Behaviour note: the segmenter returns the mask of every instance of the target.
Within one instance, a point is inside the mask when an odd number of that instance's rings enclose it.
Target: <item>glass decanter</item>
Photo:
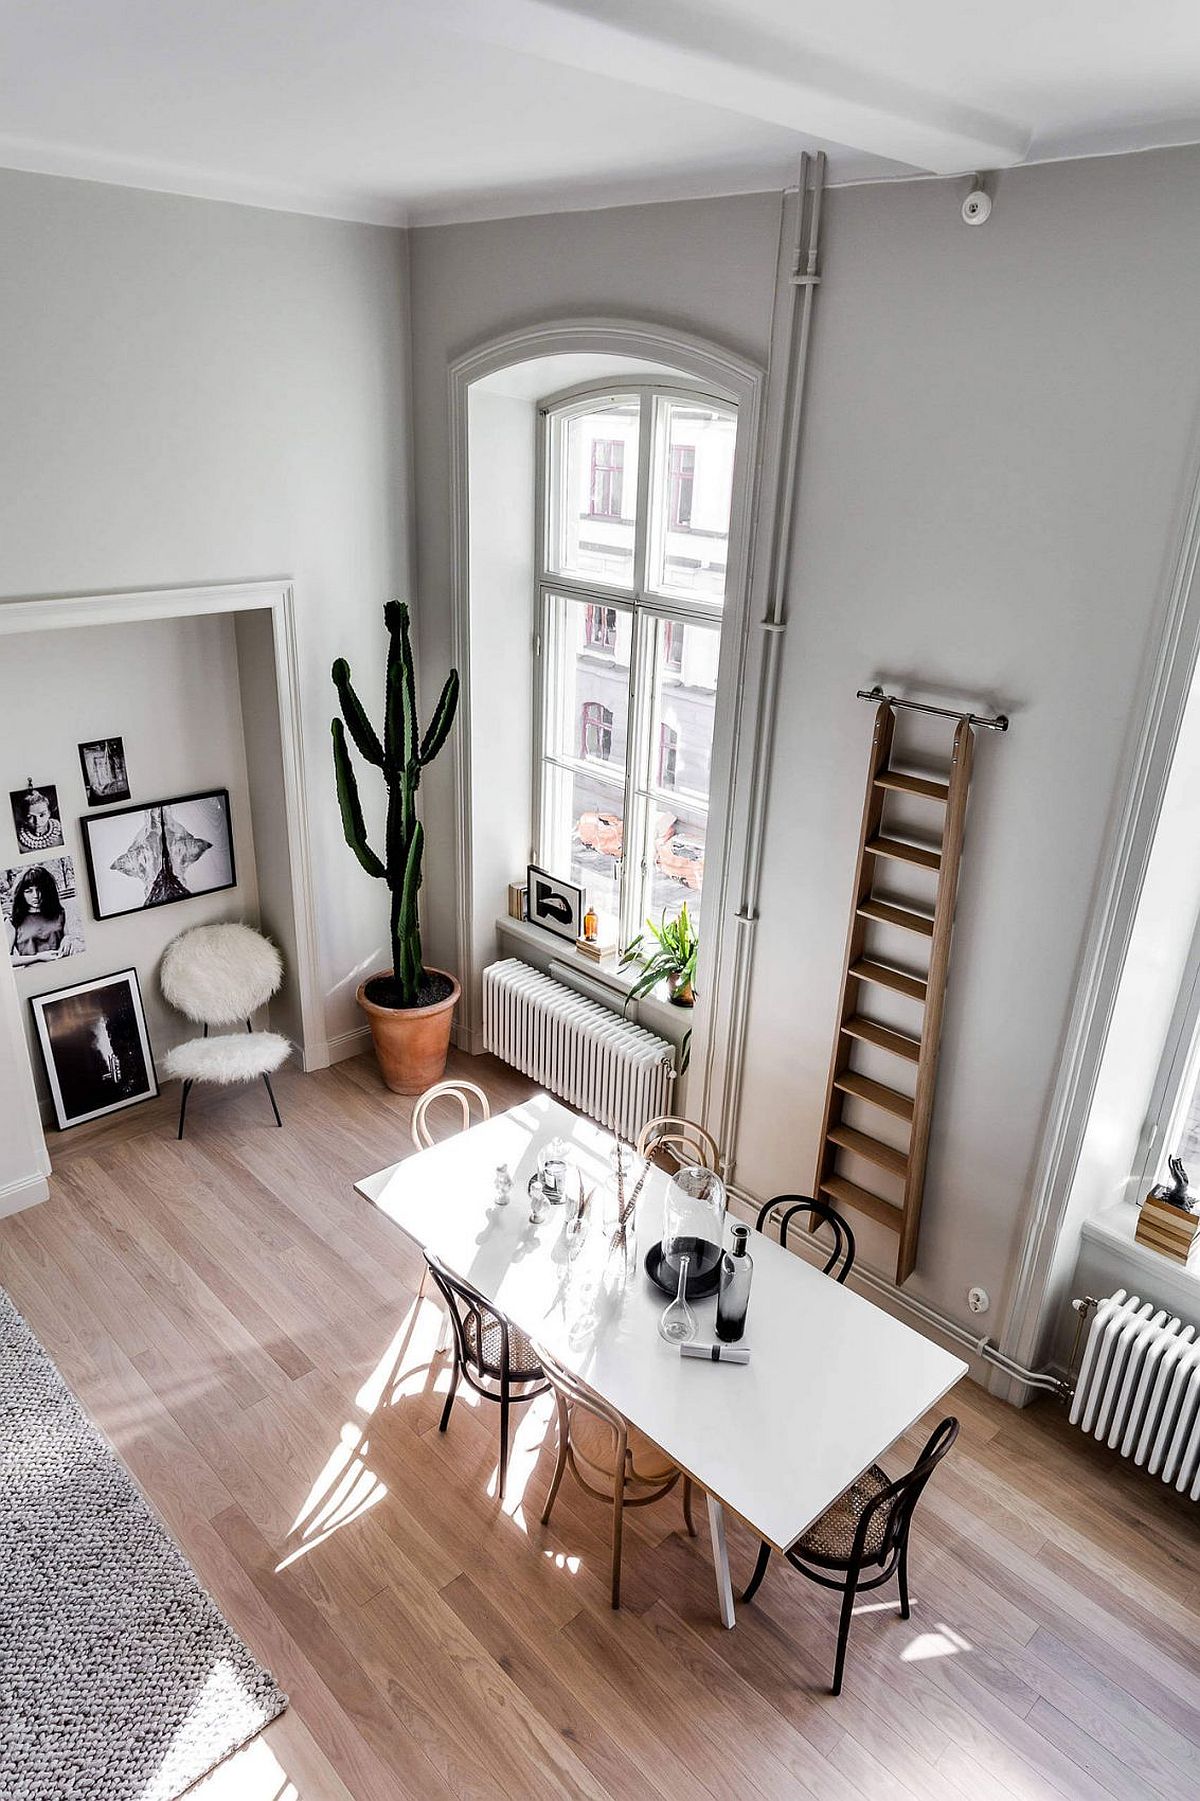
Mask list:
[[[690,1258],[686,1253],[679,1258],[678,1288],[675,1299],[666,1307],[659,1321],[659,1333],[666,1341],[676,1344],[682,1344],[695,1338],[697,1330],[696,1317],[686,1298],[686,1289]]]

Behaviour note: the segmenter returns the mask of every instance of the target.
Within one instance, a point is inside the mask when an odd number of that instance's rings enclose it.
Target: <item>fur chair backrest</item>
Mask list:
[[[160,969],[161,989],[168,1003],[194,1021],[214,1028],[243,1023],[279,989],[284,966],[277,947],[259,932],[239,923],[195,926],[174,939],[164,953]]]

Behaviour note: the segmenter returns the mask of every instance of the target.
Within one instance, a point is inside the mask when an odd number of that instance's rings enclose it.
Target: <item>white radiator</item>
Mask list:
[[[1185,1324],[1157,1306],[1121,1289],[1100,1303],[1091,1325],[1070,1412],[1070,1421],[1195,1500],[1200,1498],[1200,1343],[1195,1325]]]
[[[574,991],[514,958],[491,965],[483,971],[483,1046],[625,1140],[634,1141],[647,1120],[668,1111],[675,1066],[674,1048],[668,1041],[627,1020],[609,1008]]]

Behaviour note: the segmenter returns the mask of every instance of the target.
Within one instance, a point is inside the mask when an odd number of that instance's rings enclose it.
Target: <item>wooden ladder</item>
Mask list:
[[[947,781],[894,769],[891,761],[895,722],[894,707],[886,701],[878,706],[872,745],[836,1034],[832,1055],[814,1193],[842,1209],[864,1214],[898,1233],[896,1281],[901,1284],[914,1269],[935,1088],[939,1044],[974,744],[970,718],[958,719]],[[883,819],[889,793],[915,796],[934,805],[941,815],[940,844],[936,849],[887,832]],[[876,876],[906,866],[937,872],[936,896],[932,912],[876,895]],[[870,952],[869,939],[875,925],[886,925],[911,934],[915,945],[928,952],[925,974],[902,971]],[[853,1066],[858,1045],[870,1045],[916,1068],[912,1095],[870,1077]],[[837,1172],[840,1152],[849,1152],[903,1180],[903,1199],[899,1205],[875,1194]],[[920,1004],[923,1011],[919,1035],[888,1027],[869,1016],[871,989],[889,990]],[[846,1123],[845,1104],[850,1098],[904,1122],[909,1131],[906,1152]]]

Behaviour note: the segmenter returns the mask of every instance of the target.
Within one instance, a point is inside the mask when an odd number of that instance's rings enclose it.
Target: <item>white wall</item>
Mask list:
[[[919,1260],[912,1288],[961,1317],[969,1282],[991,1290],[996,1320],[1013,1261],[1143,657],[1153,632],[1187,487],[1200,357],[1193,302],[1200,270],[1200,153],[1189,150],[1013,171],[1001,177],[991,222],[980,231],[962,226],[956,187],[930,182],[836,190],[828,198],[800,491],[738,1165],[740,1180],[762,1194],[809,1185],[815,1159],[872,719],[854,690],[877,677],[1006,708],[1012,732],[979,744]],[[449,650],[445,371],[448,358],[521,323],[573,315],[637,316],[695,331],[765,360],[774,287],[778,199],[755,197],[418,231],[413,237],[413,329],[422,650],[433,682]],[[429,784],[431,905],[450,927],[453,877],[449,787]]]
[[[48,1090],[27,1000],[35,995],[131,966],[138,972],[151,1042],[160,1069],[165,1052],[196,1029],[166,1005],[158,988],[157,969],[165,945],[189,926],[227,918],[258,924],[258,894],[233,622],[228,616],[23,634],[0,639],[0,714],[4,721],[0,784],[4,799],[29,776],[56,784],[66,842],[45,856],[73,858],[86,948],[67,959],[14,970],[38,1092],[47,1119]],[[88,808],[77,750],[80,741],[123,736],[130,788],[129,805],[220,787],[229,789],[237,886],[170,906],[98,921],[92,911],[79,819]],[[34,866],[39,856],[18,853],[11,819],[0,819],[5,866]]]
[[[337,653],[348,655],[372,707],[382,695],[382,602],[409,589],[407,547],[406,238],[400,232],[4,171],[0,175],[0,340],[5,347],[0,458],[0,597],[157,587],[288,573],[295,579],[302,708],[313,782],[310,801],[322,976],[334,1054],[360,1026],[353,996],[361,971],[378,964],[386,936],[385,901],[343,845],[327,752],[332,696],[328,667]],[[378,797],[367,788],[368,817],[379,819]],[[0,1187],[10,1158],[0,1141]]]

